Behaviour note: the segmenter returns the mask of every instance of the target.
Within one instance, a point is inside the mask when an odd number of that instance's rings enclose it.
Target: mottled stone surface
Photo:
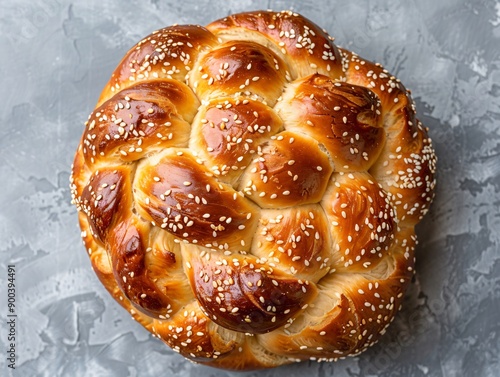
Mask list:
[[[458,376],[497,377],[500,369],[500,117],[500,4],[499,0],[345,1],[282,1],[218,0],[84,1],[73,4],[65,0],[5,0],[0,15],[0,104],[0,259],[1,303],[0,374],[8,376],[331,376]],[[417,275],[405,301],[403,310],[378,345],[360,356],[329,364],[303,363],[268,371],[238,374],[192,365],[151,336],[111,299],[94,276],[81,242],[74,209],[70,204],[68,181],[70,165],[85,122],[113,68],[132,44],[155,29],[174,23],[206,23],[229,13],[260,8],[284,9],[291,8],[315,21],[337,38],[338,44],[351,49],[369,59],[381,62],[413,91],[420,117],[430,129],[439,158],[438,193],[431,211],[418,228]],[[6,367],[7,331],[6,265],[16,264],[17,308],[17,370],[13,373]]]

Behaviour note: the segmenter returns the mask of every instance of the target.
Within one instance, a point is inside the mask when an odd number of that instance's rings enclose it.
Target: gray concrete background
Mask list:
[[[64,0],[4,0],[0,17],[0,251],[0,323],[0,374],[6,376],[7,322],[6,265],[16,264],[17,314],[17,370],[11,376],[331,376],[464,376],[491,377],[500,375],[500,357],[500,2],[495,0],[349,1],[286,1],[214,0],[89,1],[74,3]],[[363,355],[330,364],[303,363],[268,371],[238,374],[192,365],[152,337],[109,297],[93,274],[80,240],[75,211],[71,206],[68,183],[70,165],[86,119],[112,70],[129,47],[153,30],[174,23],[205,23],[233,12],[262,8],[295,9],[329,31],[340,44],[384,65],[413,91],[420,117],[429,128],[439,157],[438,195],[430,213],[418,228],[417,274],[401,312],[382,341]]]

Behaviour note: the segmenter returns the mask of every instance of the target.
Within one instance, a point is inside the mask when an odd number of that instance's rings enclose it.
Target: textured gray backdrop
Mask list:
[[[17,369],[13,376],[310,376],[458,376],[495,377],[499,375],[500,333],[500,6],[499,0],[348,1],[287,1],[213,0],[89,1],[74,3],[64,0],[4,0],[0,17],[0,253],[0,323],[0,374],[6,376],[7,322],[6,265],[15,263],[17,272]],[[330,364],[303,363],[269,371],[236,374],[193,365],[150,336],[111,299],[91,272],[87,256],[80,242],[75,210],[71,207],[68,186],[69,168],[85,122],[112,70],[129,47],[155,29],[174,23],[206,23],[229,13],[260,8],[295,9],[329,31],[342,46],[355,50],[366,58],[381,62],[413,91],[420,117],[429,128],[439,156],[439,182],[436,200],[428,217],[417,228],[421,242],[417,252],[417,276],[405,300],[404,308],[384,338],[364,355]]]

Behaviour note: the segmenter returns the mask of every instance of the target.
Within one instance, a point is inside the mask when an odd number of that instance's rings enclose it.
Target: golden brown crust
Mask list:
[[[338,49],[333,42],[333,38],[311,21],[300,15],[291,11],[274,12],[270,11],[260,11],[256,12],[248,12],[231,15],[225,18],[211,23],[206,28],[223,39],[233,39],[256,40],[263,45],[267,46],[280,53],[288,65],[292,79],[318,72],[335,79],[343,78],[342,61]]]
[[[306,134],[312,137],[324,146],[333,162],[336,171],[350,171],[367,170],[376,161],[385,142],[385,133],[382,127],[380,112],[380,102],[377,96],[370,90],[360,86],[334,81],[323,75],[315,74],[294,82],[285,89],[283,100],[276,105],[275,110],[283,119],[287,130]]]
[[[217,45],[218,41],[214,35],[204,28],[198,25],[179,25],[164,28],[154,32],[142,40],[130,49],[113,73],[108,83],[105,87],[98,102],[98,106],[118,92],[140,81],[153,80],[165,78],[178,80],[182,82],[186,80],[186,76],[192,69],[194,63],[200,53]]]
[[[211,366],[237,370],[269,368],[301,360],[331,361],[363,351],[381,337],[398,310],[414,270],[415,225],[428,210],[434,194],[436,159],[427,131],[419,121],[409,91],[382,67],[334,45],[333,39],[312,22],[293,12],[257,11],[230,16],[206,26],[172,26],[153,33],[131,49],[117,67],[88,120],[72,166],[71,197],[78,210],[83,242],[96,275],[112,296],[150,332],[189,360]]]
[[[186,146],[189,136],[190,124],[199,104],[198,100],[189,87],[177,81],[168,79],[158,80],[154,83],[146,82],[136,84],[118,93],[98,107],[90,116],[82,138],[83,154],[88,165],[105,161],[116,160],[120,163],[138,160],[155,150],[159,150],[173,146]]]
[[[330,361],[351,354],[357,354],[376,342],[385,331],[399,309],[404,292],[413,275],[414,263],[413,253],[416,241],[413,230],[409,228],[399,231],[393,245],[386,256],[388,268],[381,274],[373,275],[369,274],[345,273],[329,274],[318,283],[318,294],[315,304],[302,313],[288,328],[284,327],[273,333],[259,336],[261,344],[271,351],[304,360],[312,358],[317,360]]]
[[[186,252],[189,256],[189,266],[186,271],[199,303],[208,317],[226,329],[253,334],[266,333],[283,326],[287,320],[299,312],[316,294],[315,285],[306,280],[301,280],[272,267],[262,259],[251,256],[213,256],[208,252],[198,255],[199,251],[190,246]]]
[[[261,102],[243,97],[232,98],[228,97],[221,97],[207,103],[200,108],[194,121],[190,139],[189,148],[198,152],[196,156],[204,160],[206,165],[218,179],[236,186],[242,172],[246,168],[257,151],[258,146],[268,139],[282,128],[283,121],[272,109]]]
[[[127,202],[127,188],[130,189],[130,184],[128,178],[130,173],[130,169],[119,168],[121,169],[96,171],[82,191],[79,205],[82,212],[86,214],[90,225],[91,232],[99,242],[104,243],[107,236],[108,231],[111,227],[112,223],[120,205],[126,206],[131,204]]]
[[[106,249],[110,250],[111,263],[118,287],[136,308],[151,317],[156,317],[162,314],[165,315],[171,307],[171,305],[167,297],[159,291],[149,277],[145,265],[146,246],[144,240],[146,229],[135,222],[133,217],[130,217],[126,220],[118,223],[114,228],[107,241]]]
[[[139,166],[134,184],[137,209],[142,216],[180,239],[206,247],[234,251],[247,250],[256,225],[258,209],[255,205],[229,186],[217,181],[206,168],[202,165],[186,150],[171,149],[166,153],[144,162]]]
[[[238,95],[245,95],[263,100],[266,104],[273,105],[281,93],[283,85],[286,81],[286,74],[282,60],[270,50],[254,42],[248,41],[231,41],[209,51],[200,58],[189,76],[189,82],[201,100],[206,100],[223,96]]]
[[[405,135],[399,138],[393,137],[386,145],[379,159],[370,170],[371,174],[375,177],[385,190],[393,196],[392,201],[397,212],[398,219],[402,222],[414,225],[420,221],[427,212],[434,197],[434,190],[436,183],[435,175],[436,171],[436,157],[431,140],[420,122],[416,121],[418,126],[411,136],[404,130],[400,133]]]
[[[373,269],[387,253],[392,245],[397,226],[396,219],[396,213],[386,192],[378,185],[373,177],[366,173],[345,173],[341,172],[332,177],[332,183],[322,201],[322,205],[328,219],[329,228],[335,245],[332,255],[337,262],[337,270],[355,273],[364,273]]]
[[[330,271],[333,260],[331,256],[332,242],[324,210],[319,204],[313,204],[284,209],[263,210],[260,219],[253,241],[252,251],[256,256],[272,265],[286,266],[286,272],[301,279],[317,281]]]
[[[289,206],[319,202],[322,197],[328,183],[329,178],[333,170],[327,154],[321,150],[318,141],[306,136],[288,131],[285,131],[271,137],[270,141],[262,145],[253,161],[242,175],[240,189],[262,208],[281,208]]]

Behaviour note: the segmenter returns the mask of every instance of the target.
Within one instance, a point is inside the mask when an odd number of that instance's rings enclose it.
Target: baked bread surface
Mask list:
[[[293,12],[256,11],[232,15],[205,26],[172,26],[153,32],[130,49],[112,74],[87,122],[73,165],[71,179],[72,199],[78,210],[82,237],[96,275],[114,298],[150,332],[189,360],[215,367],[238,370],[268,368],[303,360],[329,361],[360,353],[379,339],[395,316],[414,271],[415,226],[428,210],[434,193],[436,156],[426,130],[418,119],[409,91],[384,68],[334,44],[333,38],[311,21]]]

